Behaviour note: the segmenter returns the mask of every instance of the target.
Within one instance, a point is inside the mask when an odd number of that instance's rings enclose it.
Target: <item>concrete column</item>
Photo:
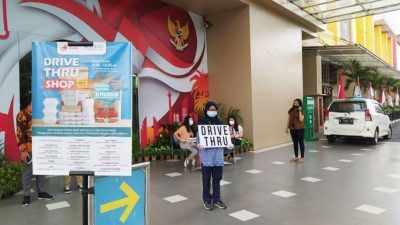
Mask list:
[[[393,52],[392,41],[392,37],[390,36],[388,36],[387,41],[387,60],[388,64],[393,65]]]
[[[382,32],[381,35],[382,33],[382,38],[381,36],[382,42],[382,58],[386,63],[388,58],[386,57],[388,56],[387,51],[387,32]]]
[[[242,116],[245,122],[243,127],[245,136],[253,140],[252,92],[250,60],[250,48],[249,7],[245,7],[222,13],[209,16],[205,18],[211,25],[207,30],[208,67],[209,71],[209,85],[210,99],[223,104],[227,110],[231,107],[235,107],[240,108]]]
[[[382,30],[381,25],[380,27],[379,25],[374,27],[375,45],[375,53],[378,57],[382,58],[382,36],[381,34]]]
[[[261,6],[254,3],[250,3],[250,21],[251,53],[251,67],[253,118],[253,135],[255,148],[259,149],[290,142],[290,136],[284,132],[287,120],[287,112],[295,98],[303,98],[302,53],[302,34],[301,27],[286,19],[272,10],[268,10]]]
[[[373,16],[370,16],[366,17],[366,45],[369,50],[374,53],[375,53],[375,43],[374,38],[375,40],[374,29],[374,25]]]
[[[365,47],[367,47],[366,44],[366,21],[365,17],[360,17],[362,18],[357,18],[356,21],[357,39],[357,43]]]
[[[322,94],[322,60],[320,55],[314,54],[303,54],[303,89],[304,95],[318,95]]]

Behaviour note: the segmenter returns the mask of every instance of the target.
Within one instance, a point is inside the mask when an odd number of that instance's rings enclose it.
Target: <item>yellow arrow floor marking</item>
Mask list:
[[[100,206],[100,212],[101,214],[110,211],[114,210],[121,207],[126,206],[125,210],[124,211],[119,220],[123,223],[126,221],[130,213],[133,209],[140,198],[140,197],[126,182],[122,182],[120,189],[121,190],[125,193],[127,197],[111,202],[104,204]]]

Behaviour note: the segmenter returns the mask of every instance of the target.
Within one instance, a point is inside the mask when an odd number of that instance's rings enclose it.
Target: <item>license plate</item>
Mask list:
[[[352,118],[340,118],[339,120],[339,124],[351,124],[349,125],[354,124],[354,119]]]

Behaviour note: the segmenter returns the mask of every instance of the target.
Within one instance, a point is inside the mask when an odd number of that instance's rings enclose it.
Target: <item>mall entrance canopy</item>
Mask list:
[[[357,18],[366,16],[379,14],[397,10],[400,10],[400,0],[273,0],[282,4],[288,4],[292,3],[318,20],[324,23],[328,23]]]
[[[399,79],[400,77],[400,72],[368,50],[360,45],[356,44],[354,45],[350,45],[328,46],[319,46],[303,47],[303,54],[316,54],[321,55],[323,61],[327,61],[339,65],[343,65],[348,64],[352,60],[356,60],[360,61],[362,65],[367,66],[376,67],[381,74],[384,75]]]

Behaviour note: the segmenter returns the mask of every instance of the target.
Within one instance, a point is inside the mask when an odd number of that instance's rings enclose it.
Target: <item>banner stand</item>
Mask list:
[[[82,197],[82,215],[83,219],[82,224],[85,225],[89,225],[88,218],[89,207],[88,206],[88,195],[90,194],[94,194],[94,187],[90,187],[90,189],[88,183],[89,176],[94,176],[94,172],[92,171],[70,171],[69,175],[72,176],[82,176],[83,180]]]

